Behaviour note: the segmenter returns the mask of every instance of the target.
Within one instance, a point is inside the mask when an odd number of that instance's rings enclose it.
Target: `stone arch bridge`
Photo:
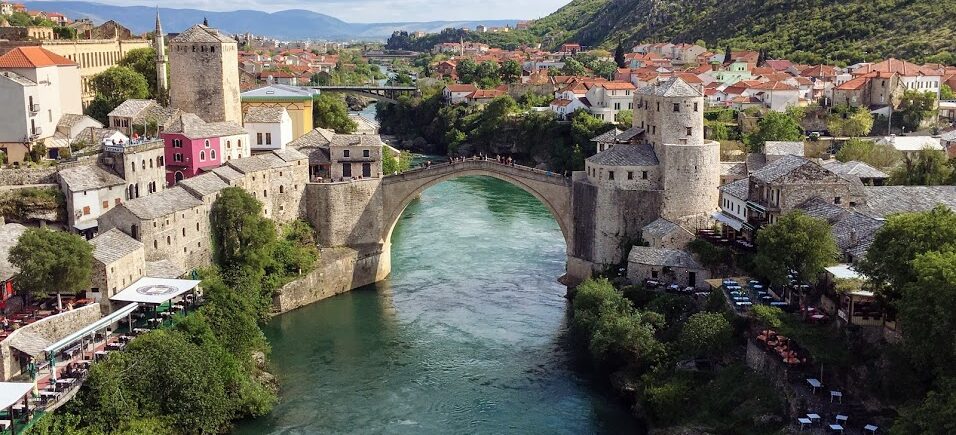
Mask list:
[[[518,165],[503,164],[491,159],[472,158],[458,161],[435,164],[427,168],[420,168],[395,175],[388,175],[382,178],[383,210],[382,240],[390,245],[392,231],[406,207],[426,189],[442,182],[465,176],[487,176],[502,180],[523,189],[535,197],[547,207],[557,222],[564,237],[569,254],[572,243],[572,180],[562,175]]]

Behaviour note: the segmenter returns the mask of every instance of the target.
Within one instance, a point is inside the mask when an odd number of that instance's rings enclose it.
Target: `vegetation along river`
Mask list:
[[[272,361],[281,385],[280,402],[270,415],[238,427],[239,434],[372,433],[633,433],[635,423],[616,399],[595,388],[585,368],[576,368],[579,351],[568,340],[565,288],[555,281],[564,271],[565,247],[559,227],[544,205],[517,187],[488,177],[466,177],[436,185],[409,206],[394,231],[392,253],[392,274],[388,280],[375,286],[362,288],[277,317],[264,329],[272,345]]]

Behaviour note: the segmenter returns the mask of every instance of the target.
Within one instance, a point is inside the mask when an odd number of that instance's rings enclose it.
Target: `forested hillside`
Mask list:
[[[612,47],[622,41],[627,45],[642,42],[694,42],[702,39],[711,47],[723,47],[729,43],[738,49],[767,48],[771,56],[811,63],[830,61],[848,63],[891,56],[921,62],[956,63],[956,0],[622,0],[574,0],[563,8],[533,24],[530,30],[551,45],[572,41],[588,46]]]

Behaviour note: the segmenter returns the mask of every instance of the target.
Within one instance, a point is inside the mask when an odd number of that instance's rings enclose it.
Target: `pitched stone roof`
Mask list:
[[[787,155],[804,156],[804,143],[801,141],[765,141],[764,154],[767,155],[776,156]]]
[[[272,151],[272,153],[284,161],[289,162],[308,159],[308,156],[294,149],[286,148],[285,149],[277,150]]]
[[[889,175],[884,172],[865,163],[857,161],[840,162],[836,160],[824,162],[823,166],[827,169],[841,176],[854,176],[858,178],[889,178]]]
[[[291,148],[296,149],[305,147],[328,146],[335,135],[333,131],[321,128],[317,128],[313,130],[287,144],[287,148]]]
[[[749,180],[745,178],[729,183],[725,184],[719,187],[719,190],[724,193],[739,199],[746,200],[749,196]]]
[[[221,166],[214,168],[211,172],[215,174],[225,181],[226,183],[231,184],[235,181],[240,179],[245,176],[233,168],[229,166]]]
[[[246,134],[246,131],[238,125],[232,122],[221,122],[207,123],[198,116],[191,113],[180,113],[171,120],[167,126],[164,132],[180,134],[192,139],[197,139],[228,136]]]
[[[683,229],[675,223],[663,218],[658,218],[658,219],[643,227],[641,231],[643,236],[664,236]]]
[[[203,205],[203,202],[181,187],[177,186],[147,196],[130,200],[119,206],[126,208],[137,217],[148,220],[158,218],[179,211],[185,210]]]
[[[157,105],[156,101],[149,99],[128,99],[111,111],[107,116],[114,117],[125,117],[134,118],[139,116],[152,105]]]
[[[15,331],[7,338],[9,345],[24,353],[36,358],[43,353],[43,349],[53,343],[33,330],[25,329],[20,329]]]
[[[172,43],[189,43],[193,42],[204,43],[236,43],[236,40],[227,36],[218,30],[201,24],[196,24],[170,40]]]
[[[587,161],[593,164],[611,166],[655,166],[660,163],[653,148],[650,144],[619,144],[588,158]]]
[[[163,260],[151,261],[147,261],[145,265],[145,275],[149,277],[160,278],[174,279],[182,277],[186,272],[186,270],[178,266],[168,259],[161,259]]]
[[[353,146],[370,147],[379,146],[383,143],[379,135],[363,135],[341,134],[337,134],[332,137],[330,145],[335,146]]]
[[[178,184],[195,195],[201,197],[205,197],[214,194],[229,186],[216,174],[211,172],[207,172],[178,182]]]
[[[703,267],[695,260],[691,254],[685,251],[661,248],[657,248],[641,246],[633,246],[628,257],[628,262],[632,263],[656,266],[676,267],[688,269],[703,269]]]
[[[86,165],[67,168],[59,171],[58,176],[66,185],[70,192],[79,192],[99,189],[126,184],[123,179],[95,165]]]
[[[6,281],[19,272],[19,268],[11,264],[8,259],[9,251],[18,243],[20,236],[28,229],[19,223],[6,223],[0,227],[0,281]]]
[[[845,209],[819,197],[813,197],[801,204],[797,208],[803,210],[810,216],[826,220],[830,226],[831,232],[839,248],[844,252],[856,258],[862,258],[872,244],[876,232],[883,225],[884,221],[856,211]]]
[[[615,139],[620,143],[626,143],[630,141],[635,137],[645,132],[644,128],[637,127],[633,127],[626,130],[618,135]]]
[[[70,129],[85,119],[88,119],[93,121],[101,127],[103,125],[94,119],[82,114],[77,114],[63,113],[61,117],[57,124],[57,129],[65,128],[66,129]]]
[[[613,129],[599,135],[590,139],[591,142],[604,143],[612,143],[616,140],[614,139],[620,134],[624,132],[617,128],[613,128]]]
[[[287,167],[291,166],[291,163],[286,161],[283,159],[272,153],[265,154],[261,154],[255,157],[262,159],[271,168],[276,168]]]
[[[956,210],[956,186],[864,186],[863,191],[866,205],[858,208],[864,214],[878,218],[884,218],[888,215],[897,213],[927,211],[940,204],[947,206],[951,209]]]
[[[99,234],[88,242],[93,245],[93,257],[97,260],[106,265],[112,264],[138,250],[143,248],[144,244],[115,228],[113,228],[105,232]]]
[[[655,85],[649,85],[638,90],[638,93],[645,95],[652,95],[664,97],[698,97],[702,96],[701,92],[688,84],[678,77],[673,77],[666,80],[659,82]]]
[[[791,155],[786,155],[753,172],[750,174],[758,180],[765,182],[771,182],[784,176],[796,169],[812,162],[802,157]]]
[[[236,170],[244,174],[248,174],[254,172],[264,171],[273,168],[269,161],[262,158],[261,155],[254,156],[240,159],[231,160],[227,164]]]
[[[747,176],[747,166],[745,162],[721,162],[721,175],[728,175]]]
[[[280,123],[283,118],[283,114],[287,111],[282,107],[272,107],[256,106],[248,109],[244,117],[244,123]]]

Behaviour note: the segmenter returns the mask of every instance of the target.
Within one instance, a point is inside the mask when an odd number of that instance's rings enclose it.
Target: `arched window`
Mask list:
[[[149,167],[152,168],[153,168],[153,162],[151,158],[149,161]]]
[[[143,170],[147,169],[146,168],[146,162],[144,159],[141,164]]]
[[[284,193],[284,186],[280,185],[279,188],[279,193]]]
[[[210,158],[211,160],[215,160],[216,158],[216,152],[213,148],[213,150],[210,150]]]
[[[154,240],[154,249],[158,249],[158,240]]]
[[[167,236],[167,244],[170,245],[171,245],[171,236]]]
[[[204,147],[206,148],[210,148],[210,142],[207,138],[204,142]]]
[[[182,172],[177,171],[176,173],[175,171],[174,178],[177,183],[178,182],[183,180],[183,176]]]
[[[135,168],[136,168],[135,162],[131,162],[131,172],[135,172]]]
[[[205,161],[206,155],[204,150],[202,150],[201,152],[200,150],[199,159],[201,161]]]
[[[228,149],[232,148],[231,147],[231,141],[227,140],[226,143],[227,150]]]
[[[182,229],[182,234],[184,238],[186,235],[186,231],[184,226]]]

